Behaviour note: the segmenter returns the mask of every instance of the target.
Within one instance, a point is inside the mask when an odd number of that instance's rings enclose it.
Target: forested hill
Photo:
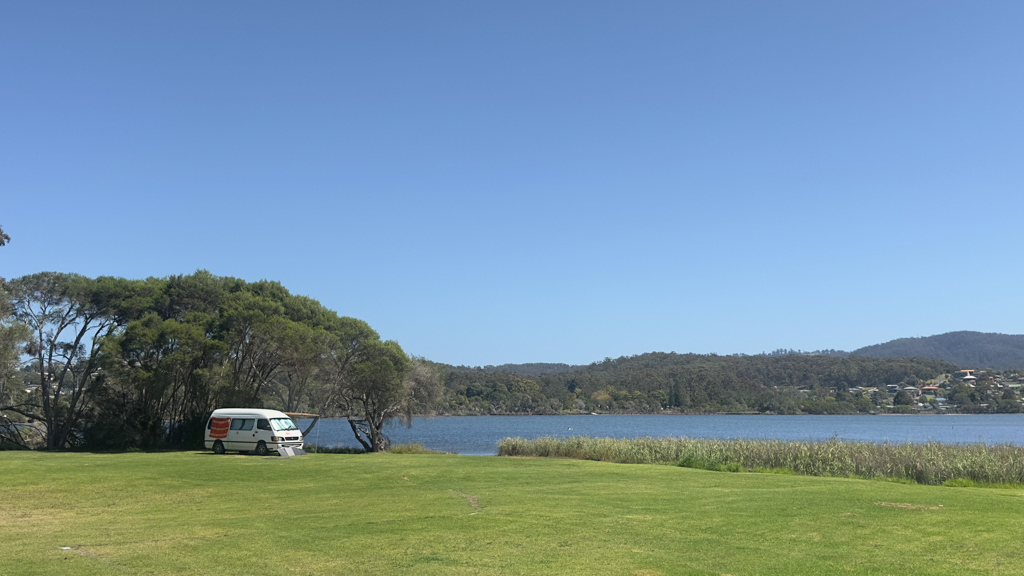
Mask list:
[[[566,411],[589,412],[660,412],[664,410],[686,412],[848,413],[872,411],[876,408],[866,396],[848,393],[850,388],[925,381],[956,370],[956,365],[929,359],[842,357],[813,355],[759,356],[728,356],[666,353],[650,353],[599,362],[559,372],[530,375],[491,369],[444,366],[445,398],[443,414],[554,414]]]
[[[505,364],[498,366],[487,366],[483,369],[492,372],[497,371],[513,373],[526,376],[539,376],[543,374],[552,374],[564,372],[579,368],[581,367],[562,363],[525,363],[523,364]]]
[[[1002,370],[1024,368],[1024,335],[1012,335],[966,331],[957,331],[934,336],[913,338],[901,338],[886,343],[869,346],[853,351],[853,355],[877,358],[915,357],[936,359],[954,363],[964,368],[970,368]]]

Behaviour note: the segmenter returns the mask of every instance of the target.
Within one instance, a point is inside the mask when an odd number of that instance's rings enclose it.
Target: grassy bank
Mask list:
[[[721,473],[667,466],[624,466],[592,461],[391,454],[321,455],[287,458],[186,453],[70,454],[0,453],[0,574],[43,575],[193,574],[197,575],[470,574],[578,575],[769,574],[1024,574],[1024,554],[1019,519],[1024,509],[1023,491],[946,488],[831,478]]]
[[[764,469],[784,470],[803,475],[901,479],[923,484],[970,484],[1024,485],[1024,448],[1010,445],[955,445],[936,443],[914,444],[881,444],[832,440],[819,442],[791,442],[775,440],[732,440],[677,438],[645,438],[623,439],[575,437],[565,438],[545,438],[536,439],[507,438],[499,442],[499,455],[565,458],[621,463],[675,463],[687,467],[717,470]]]
[[[315,444],[307,443],[305,446],[305,452],[313,454],[363,454],[367,453],[366,449],[350,447],[331,447],[319,446]],[[423,443],[411,443],[407,444],[397,444],[390,447],[385,451],[392,454],[444,454],[444,452],[435,450],[427,449]]]

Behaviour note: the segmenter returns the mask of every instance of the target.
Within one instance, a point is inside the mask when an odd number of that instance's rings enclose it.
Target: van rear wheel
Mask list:
[[[213,443],[213,450],[215,454],[225,454],[225,449],[223,444],[219,439]]]
[[[254,453],[259,456],[265,456],[269,454],[268,447],[264,441],[259,441],[256,446]]]

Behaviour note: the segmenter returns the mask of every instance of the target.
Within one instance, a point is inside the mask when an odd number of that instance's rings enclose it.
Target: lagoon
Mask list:
[[[946,443],[1024,444],[1024,414],[961,415],[957,414],[930,415],[572,415],[550,416],[457,416],[413,419],[411,429],[396,423],[386,427],[386,432],[394,443],[423,443],[426,448],[466,455],[496,455],[498,441],[506,437],[535,438],[545,436],[559,437],[578,436],[623,438],[644,437],[745,438],[749,439],[824,440],[836,438],[841,440],[896,443],[936,441]],[[307,442],[325,446],[358,447],[346,419],[321,419],[307,438]],[[300,420],[299,427],[305,429],[311,421]]]

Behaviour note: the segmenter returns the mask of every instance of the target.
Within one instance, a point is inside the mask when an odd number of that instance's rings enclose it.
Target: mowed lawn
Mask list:
[[[1024,574],[1024,492],[1017,490],[912,486],[875,481],[706,471],[655,465],[624,465],[584,461],[438,455],[313,455],[291,458],[185,453],[63,454],[0,452],[0,575],[99,574],[322,575],[345,574],[604,574],[627,575],[686,574]]]

